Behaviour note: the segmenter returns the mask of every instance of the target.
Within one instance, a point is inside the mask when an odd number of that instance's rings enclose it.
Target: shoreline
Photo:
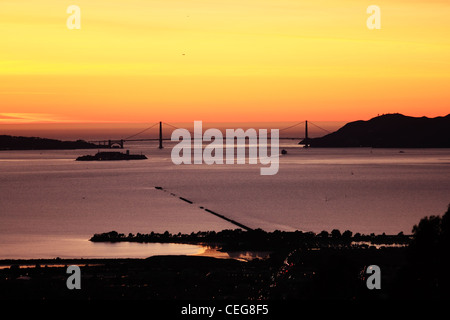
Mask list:
[[[214,231],[200,231],[196,233],[186,234],[172,234],[167,231],[163,233],[158,233],[152,232],[148,234],[137,233],[136,235],[131,233],[127,235],[114,231],[107,232],[94,235],[88,240],[92,242],[111,243],[129,242],[132,243],[165,243],[197,245],[215,248],[219,251],[274,251],[282,249],[287,250],[294,248],[310,249],[315,248],[344,247],[349,247],[353,248],[358,247],[364,248],[388,246],[408,246],[413,239],[413,235],[406,235],[401,232],[396,235],[377,234],[366,235],[358,233],[354,234],[351,230],[346,230],[342,233],[337,229],[332,230],[331,232],[323,231],[317,234],[311,231],[305,232],[299,230],[293,231],[284,231],[276,230],[272,232],[268,232],[261,229],[256,229],[244,230],[239,229],[226,229],[218,232]]]
[[[68,262],[73,261],[95,263],[95,261],[120,261],[141,260],[156,256],[200,256],[247,261],[255,259],[267,259],[271,253],[281,251],[285,253],[300,248],[304,250],[337,249],[350,249],[379,250],[385,248],[401,248],[408,247],[412,239],[412,235],[405,235],[401,233],[396,235],[362,235],[358,233],[354,235],[348,230],[341,234],[338,230],[333,230],[331,234],[324,231],[320,233],[293,231],[281,231],[267,232],[260,229],[245,231],[238,229],[228,229],[217,232],[210,231],[187,234],[154,233],[146,234],[125,234],[114,231],[94,235],[86,242],[116,245],[120,243],[138,245],[168,245],[197,246],[202,250],[198,252],[169,251],[161,250],[154,253],[134,255],[130,251],[130,256],[126,256],[122,253],[116,256],[110,255],[104,256],[85,256],[81,253],[73,256],[57,255],[44,257],[36,255],[29,257],[0,257],[0,267],[9,264],[31,265],[37,263],[54,263],[58,261]]]

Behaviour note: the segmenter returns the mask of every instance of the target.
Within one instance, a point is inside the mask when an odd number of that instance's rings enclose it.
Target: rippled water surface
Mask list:
[[[134,143],[125,146],[132,153],[145,153],[149,160],[106,162],[74,162],[77,156],[94,153],[98,150],[50,151],[0,151],[0,258],[57,257],[139,257],[157,254],[197,254],[201,248],[193,246],[150,244],[95,244],[87,241],[92,234],[114,230],[125,234],[159,232],[184,233],[235,228],[233,224],[208,213],[203,208],[207,208],[250,227],[270,231],[277,230],[330,231],[335,228],[354,232],[395,234],[401,231],[409,234],[413,226],[425,215],[442,215],[450,202],[450,149],[303,149],[288,140],[281,143],[287,154],[280,156],[280,170],[275,176],[260,176],[260,165],[174,165],[170,159],[171,145],[167,143],[161,151],[155,144]],[[163,187],[167,191],[157,190],[155,186]],[[180,196],[192,202],[180,201]]]

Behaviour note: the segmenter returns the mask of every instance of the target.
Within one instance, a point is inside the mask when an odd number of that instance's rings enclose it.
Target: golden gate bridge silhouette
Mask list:
[[[173,129],[182,129],[172,124],[160,121],[155,123],[144,129],[134,134],[129,136],[122,139],[115,139],[95,140],[87,141],[94,144],[95,144],[100,148],[124,148],[124,144],[127,142],[157,141],[159,142],[159,149],[163,149],[163,141],[172,139],[168,138],[163,138],[163,125],[167,126]],[[309,147],[309,132],[308,125],[310,124],[323,131],[327,133],[331,133],[331,131],[323,128],[312,122],[306,120],[280,129],[279,130],[280,133],[290,129],[304,125],[304,137],[279,137],[279,139],[294,140],[299,140],[303,141],[305,147]],[[157,126],[159,124],[159,133],[157,137],[143,138],[135,138],[138,136],[152,129]],[[188,130],[192,137],[193,135],[195,140],[195,134]],[[270,136],[270,131],[267,135]]]

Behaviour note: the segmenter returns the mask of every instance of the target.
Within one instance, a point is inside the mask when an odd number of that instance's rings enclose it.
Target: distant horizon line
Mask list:
[[[0,135],[4,135],[30,137],[37,137],[62,140],[88,140],[121,139],[144,129],[148,133],[141,135],[144,137],[151,133],[155,135],[159,129],[159,121],[149,122],[75,122],[71,123],[63,122],[37,123],[3,124],[0,130]],[[312,124],[309,129],[311,138],[318,136],[323,136],[324,132],[328,131],[328,133],[335,132],[347,124],[356,121],[368,121],[371,119],[385,115],[392,115],[399,114],[407,117],[416,118],[422,118],[420,117],[409,116],[399,113],[386,113],[364,120],[343,121],[321,120],[315,120],[277,121],[247,121],[243,120],[231,121],[204,121],[204,128],[207,129],[212,127],[222,129],[235,128],[241,128],[246,130],[250,128],[259,129],[283,129],[283,133],[280,132],[280,137],[293,137],[304,133],[304,124],[300,125],[303,122],[307,121]],[[163,127],[164,135],[176,128],[192,128],[195,122],[191,121],[181,121],[167,122],[163,121]],[[438,116],[432,118],[445,117],[447,116]],[[432,117],[421,116],[428,118]]]
[[[66,120],[59,118],[52,120],[34,119],[19,115],[26,115],[26,113],[15,113],[16,116],[11,116],[13,113],[0,113],[0,124],[3,126],[13,127],[36,126],[47,126],[51,125],[62,126],[91,126],[95,125],[99,126],[112,125],[116,126],[121,125],[138,125],[154,123],[162,121],[163,122],[175,124],[193,124],[194,121],[202,121],[203,123],[220,124],[267,124],[290,123],[294,123],[304,121],[327,123],[347,123],[357,121],[367,121],[374,118],[385,115],[389,115],[400,114],[408,117],[419,118],[429,118],[444,117],[448,115],[428,116],[424,115],[420,116],[413,116],[397,112],[393,112],[389,113],[381,113],[369,117],[340,120],[328,120],[314,119],[306,117],[300,117],[296,120],[228,120],[224,121],[212,120],[204,120],[199,117],[192,120],[170,120],[164,119],[144,121],[137,121],[97,120]]]

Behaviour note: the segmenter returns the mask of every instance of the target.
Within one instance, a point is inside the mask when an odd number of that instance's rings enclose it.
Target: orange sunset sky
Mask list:
[[[366,120],[379,114],[398,112],[408,115],[434,117],[450,114],[450,2],[446,0],[340,0],[120,0],[0,0],[0,124],[49,123],[143,122],[234,121],[343,121]],[[378,5],[381,10],[381,30],[369,30],[366,25],[368,5]],[[81,30],[68,30],[66,23],[69,15],[66,11],[69,5],[78,5],[81,10]]]

